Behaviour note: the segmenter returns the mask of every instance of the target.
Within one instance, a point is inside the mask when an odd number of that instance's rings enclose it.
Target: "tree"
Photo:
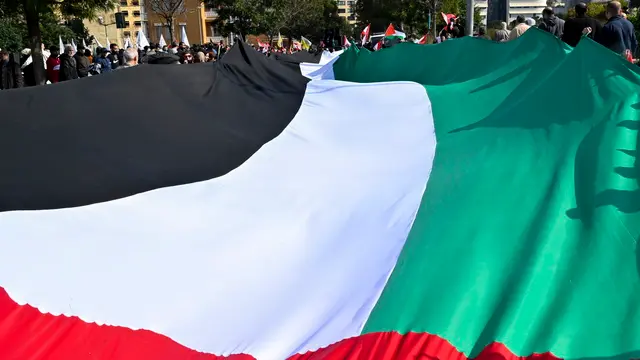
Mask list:
[[[164,20],[167,25],[169,29],[170,42],[174,42],[174,20],[176,16],[184,14],[186,11],[184,0],[146,0],[151,10]]]
[[[273,0],[273,6],[276,16],[276,25],[279,30],[285,32],[291,41],[292,35],[306,34],[312,29],[317,28],[318,25],[322,25],[322,21],[325,10],[326,0]]]
[[[46,16],[58,13],[65,17],[76,17],[84,19],[93,19],[97,11],[101,10],[105,11],[113,9],[115,5],[115,0],[0,0],[0,7],[3,11],[3,17],[7,16],[11,16],[19,18],[26,24],[28,41],[33,59],[34,69],[34,73],[36,84],[44,84],[46,80],[41,46],[42,42],[42,33],[41,22],[44,16]]]

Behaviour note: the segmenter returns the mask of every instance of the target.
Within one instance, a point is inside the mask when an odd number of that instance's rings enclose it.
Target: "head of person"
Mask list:
[[[486,33],[485,28],[483,27],[479,27],[478,32],[478,33],[480,36],[484,36]]]
[[[524,16],[520,15],[518,15],[516,19],[516,23],[518,24],[522,24],[526,22],[526,20]]]
[[[54,58],[59,56],[60,49],[57,46],[53,45],[49,47],[49,50],[51,55],[50,56],[54,57]]]
[[[103,48],[100,53],[100,55],[102,58],[106,58],[109,53],[109,50],[105,48]]]
[[[554,12],[552,8],[550,7],[545,7],[543,11],[542,12],[543,19],[548,19],[553,17],[554,16]]]
[[[616,1],[611,1],[607,3],[606,10],[606,15],[607,19],[609,19],[613,17],[618,16],[622,14],[622,6],[620,2]]]
[[[87,57],[91,56],[91,50],[87,49],[84,50],[84,55]]]
[[[125,50],[123,54],[125,62],[129,64],[129,65],[133,65],[137,64],[138,57],[138,53],[136,49],[130,47]]]
[[[143,50],[144,52],[148,52],[150,48],[150,46],[145,46]]]
[[[117,44],[113,43],[111,45],[110,43],[110,48],[111,52],[116,53],[118,52],[119,48],[119,46]]]
[[[69,56],[72,56],[74,53],[74,47],[71,45],[66,45],[65,48],[65,54]]]
[[[0,60],[3,62],[5,62],[9,60],[9,55],[8,51],[4,50],[0,50]]]
[[[502,22],[500,23],[501,27],[501,30],[506,30],[508,29],[508,25],[507,22]]]
[[[576,16],[579,17],[585,17],[587,12],[587,6],[585,3],[581,2],[577,4],[576,4],[574,8],[576,13]]]
[[[186,50],[183,54],[183,63],[193,63],[193,55],[191,52],[187,51]]]
[[[166,45],[165,45],[162,47],[162,51],[165,52],[169,51],[168,50],[168,46]]]

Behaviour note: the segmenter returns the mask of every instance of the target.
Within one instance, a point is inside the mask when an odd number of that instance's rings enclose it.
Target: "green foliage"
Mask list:
[[[421,1],[409,0],[388,0],[384,1],[372,0],[359,0],[356,4],[356,16],[358,20],[358,24],[361,28],[371,23],[373,32],[384,31],[390,22],[402,26],[404,31],[409,34],[424,35],[428,30],[429,18],[431,14],[431,19],[432,27],[434,22],[438,28],[442,28],[445,24],[440,12],[455,14],[463,18],[466,16],[466,0],[444,0],[440,1],[432,0]],[[477,7],[474,12],[474,23],[479,24],[481,21],[480,11]]]
[[[337,14],[337,3],[333,0],[203,0],[206,5],[217,9],[219,16],[214,25],[224,36],[233,33],[243,35],[264,33],[275,38],[280,33],[284,37],[298,38],[304,36],[313,40],[318,40],[327,28],[340,28],[342,32],[348,35],[352,32],[352,28]]]
[[[592,2],[587,4],[587,16],[594,18],[602,22],[607,22],[606,15],[606,2]],[[570,18],[575,17],[576,13],[574,8],[570,8],[567,12],[566,18]],[[622,5],[624,7],[628,6],[628,1],[624,0],[619,1]]]
[[[26,36],[26,27],[22,26],[22,24],[14,18],[7,17],[3,18],[0,18],[0,48],[13,52],[21,50],[24,46],[23,40]]]
[[[10,51],[19,51],[25,48],[29,47],[29,40],[26,23],[23,18],[16,16],[0,19],[0,48],[6,49]],[[82,37],[77,34],[68,26],[60,23],[59,19],[53,13],[46,13],[41,15],[40,22],[40,27],[42,35],[42,42],[47,47],[54,45],[58,45],[60,35],[65,43],[73,38],[77,43],[81,42]]]

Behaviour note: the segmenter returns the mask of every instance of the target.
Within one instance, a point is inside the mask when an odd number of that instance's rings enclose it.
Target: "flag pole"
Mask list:
[[[475,5],[475,1],[473,0],[466,0],[466,5],[467,9],[466,14],[466,24],[465,35],[469,36],[473,36],[474,17]]]

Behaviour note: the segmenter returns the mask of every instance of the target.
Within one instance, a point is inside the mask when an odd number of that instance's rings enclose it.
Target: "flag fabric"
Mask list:
[[[70,42],[70,43],[74,50],[74,53],[77,52],[77,45],[75,43],[74,39],[72,38]]]
[[[427,44],[428,39],[429,35],[430,34],[424,34],[420,39],[416,40],[415,39],[415,43],[420,44]]]
[[[441,12],[441,15],[446,25],[445,25],[447,28],[451,28],[451,24],[452,20],[454,20],[458,17],[454,14],[446,14],[443,12]]]
[[[122,48],[125,49],[129,49],[127,48],[132,47],[132,45],[129,37],[127,37],[124,39],[124,43]]]
[[[84,38],[82,38],[82,45],[84,49],[88,49],[88,47]]]
[[[406,38],[406,34],[403,32],[396,30],[393,24],[390,24],[386,30],[385,33],[385,38],[388,39],[402,39]]]
[[[59,37],[59,49],[61,54],[64,53],[65,50],[65,46],[63,40],[62,41],[60,34]]]
[[[104,46],[100,43],[98,39],[94,37],[94,40],[97,46],[97,47],[102,48],[104,48]],[[108,44],[108,40],[107,38],[107,42]]]
[[[161,48],[167,45],[166,40],[164,38],[162,33],[160,36],[160,38],[158,44]]]
[[[106,46],[109,50],[111,47],[111,43],[109,39],[108,38],[107,36],[106,41]]]
[[[141,31],[141,30],[137,32],[137,36],[136,40],[137,46],[139,50],[143,50],[145,47],[150,46],[150,44],[146,36],[143,31]]]
[[[371,25],[369,24],[362,30],[361,35],[361,42],[363,45],[369,41],[370,37],[370,29]]]
[[[182,42],[187,46],[190,46],[186,31],[186,25],[181,25],[181,29],[180,40]]]
[[[639,100],[640,70],[588,38],[572,50],[548,33],[532,28],[517,40],[502,45],[464,37],[447,47],[406,44],[375,52],[352,48],[324,66],[325,78],[312,80],[238,42],[221,61],[200,67],[140,66],[127,73],[68,83],[64,93],[47,86],[7,92],[0,99],[6,109],[24,115],[26,107],[68,106],[75,114],[106,96],[122,95],[122,89],[172,104],[171,108],[149,107],[144,117],[116,117],[95,113],[91,123],[64,110],[46,118],[0,122],[0,230],[0,359],[136,359],[382,360],[403,359],[634,359],[640,351],[640,296],[637,241],[640,237]],[[463,50],[506,61],[479,64],[474,56],[451,58],[453,72],[434,70],[444,55]],[[137,109],[137,97],[121,96],[121,110]],[[88,99],[82,104],[68,104],[63,100],[75,95]],[[565,83],[562,100],[549,88]],[[372,106],[354,108],[351,104],[365,100]]]
[[[346,35],[343,35],[342,47],[344,48],[348,48],[352,45],[351,44],[347,38]]]
[[[301,41],[302,47],[304,50],[308,50],[311,48],[312,44],[312,42],[308,39],[303,36],[301,36]]]
[[[280,33],[280,32],[278,33],[277,46],[279,48],[283,48],[283,39]]]

